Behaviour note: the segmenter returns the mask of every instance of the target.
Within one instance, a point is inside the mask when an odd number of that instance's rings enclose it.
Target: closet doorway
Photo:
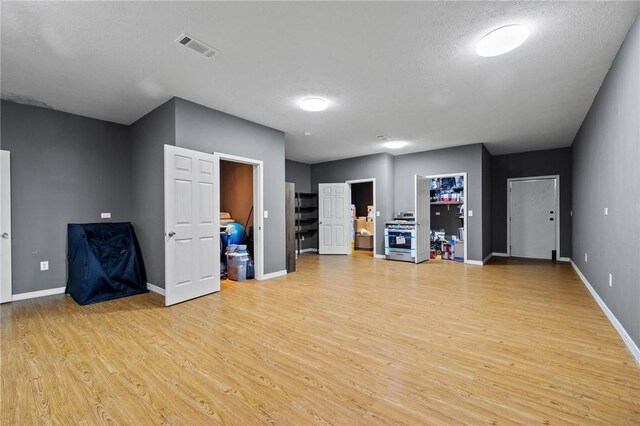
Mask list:
[[[456,261],[468,263],[467,216],[467,199],[468,195],[467,172],[446,174],[427,176],[429,186],[430,234],[429,259]]]
[[[231,269],[231,265],[227,265],[226,247],[239,247],[243,252],[245,246],[250,259],[249,265],[245,273],[247,279],[262,280],[264,273],[263,258],[264,218],[267,214],[263,212],[263,161],[216,152],[215,156],[219,159],[220,180],[219,205],[221,247],[221,254],[220,258],[222,275],[226,275],[233,279],[237,277]]]
[[[375,178],[370,178],[366,179],[350,180],[345,182],[351,187],[351,224],[352,228],[351,235],[354,254],[361,254],[366,256],[375,257],[376,243],[376,219]]]

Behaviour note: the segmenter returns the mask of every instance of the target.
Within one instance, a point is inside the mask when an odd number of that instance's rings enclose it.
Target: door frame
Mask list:
[[[560,197],[560,175],[546,175],[544,176],[534,176],[530,177],[508,178],[507,181],[507,219],[506,217],[507,225],[507,256],[511,258],[511,209],[510,205],[511,201],[511,183],[517,181],[540,180],[548,180],[555,179],[556,183],[554,204],[555,208],[556,224],[555,240],[556,260],[560,260],[560,215],[559,211]]]
[[[234,155],[218,152],[214,152],[218,162],[221,160],[226,161],[251,165],[253,166],[253,208],[254,244],[254,267],[255,279],[259,281],[264,280],[264,198],[264,190],[263,161]],[[216,184],[218,187],[218,198],[220,193],[220,176],[219,174]],[[220,210],[220,204],[218,199],[218,206]],[[220,172],[220,166],[217,170]]]
[[[469,227],[468,218],[468,199],[469,195],[468,190],[468,179],[467,172],[459,172],[457,173],[449,173],[433,175],[419,176],[431,179],[438,178],[442,178],[459,176],[463,176],[464,180],[463,184],[464,198],[464,233],[463,231],[464,239],[464,263],[470,263],[468,256],[468,248],[469,244],[468,237],[468,225]],[[414,198],[417,194],[415,188],[414,190]]]
[[[0,254],[1,262],[6,264],[6,268],[2,267],[0,273],[0,303],[3,303],[12,301],[12,295],[11,244],[12,235],[11,224],[11,183],[10,160],[10,151],[0,150],[0,157],[0,190],[0,203],[4,200],[8,200],[8,215],[3,217],[2,212],[2,206],[0,206],[0,233],[8,233],[8,253],[4,252],[0,246]],[[4,222],[8,227],[2,226]]]
[[[377,211],[376,194],[376,178],[366,178],[364,179],[347,180],[345,183],[347,183],[351,190],[352,184],[372,182],[373,186],[373,195],[374,217],[373,251],[374,255],[373,258],[375,258],[377,253],[377,215],[378,209]],[[353,231],[357,233],[357,230]]]

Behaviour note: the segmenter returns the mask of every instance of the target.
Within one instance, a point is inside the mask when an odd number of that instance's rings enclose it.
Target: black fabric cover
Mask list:
[[[137,245],[133,228],[131,223],[119,223],[68,224],[68,279],[66,291],[78,304],[83,305],[91,304],[127,296],[148,292],[140,270],[138,258]]]

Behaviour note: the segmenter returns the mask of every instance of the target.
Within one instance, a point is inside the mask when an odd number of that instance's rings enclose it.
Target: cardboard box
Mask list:
[[[355,231],[357,235],[362,229],[366,229],[366,218],[362,217],[355,219]]]
[[[368,222],[365,222],[365,229],[371,233],[373,235],[375,232],[374,226],[374,222],[370,221],[366,221]]]
[[[355,248],[361,250],[373,250],[373,235],[367,236],[356,234]]]

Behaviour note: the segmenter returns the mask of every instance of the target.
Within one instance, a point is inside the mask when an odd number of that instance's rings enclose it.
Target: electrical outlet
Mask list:
[[[468,216],[471,217],[473,216],[473,211],[471,210],[468,211]]]
[[[612,287],[613,285],[613,283],[612,274],[609,274],[609,286]]]
[[[305,240],[305,236],[301,236],[301,241],[304,241]]]
[[[586,252],[584,256],[585,262],[585,263],[588,262],[588,257]]]
[[[263,216],[265,219],[269,217],[269,213],[266,209],[263,213]]]
[[[44,271],[49,270],[49,262],[47,261],[41,261],[40,264],[40,271]]]
[[[101,218],[103,219],[107,219],[111,218],[111,213],[109,212],[105,213],[101,213]]]
[[[436,211],[435,214],[437,216],[441,215],[440,214],[440,212]]]

